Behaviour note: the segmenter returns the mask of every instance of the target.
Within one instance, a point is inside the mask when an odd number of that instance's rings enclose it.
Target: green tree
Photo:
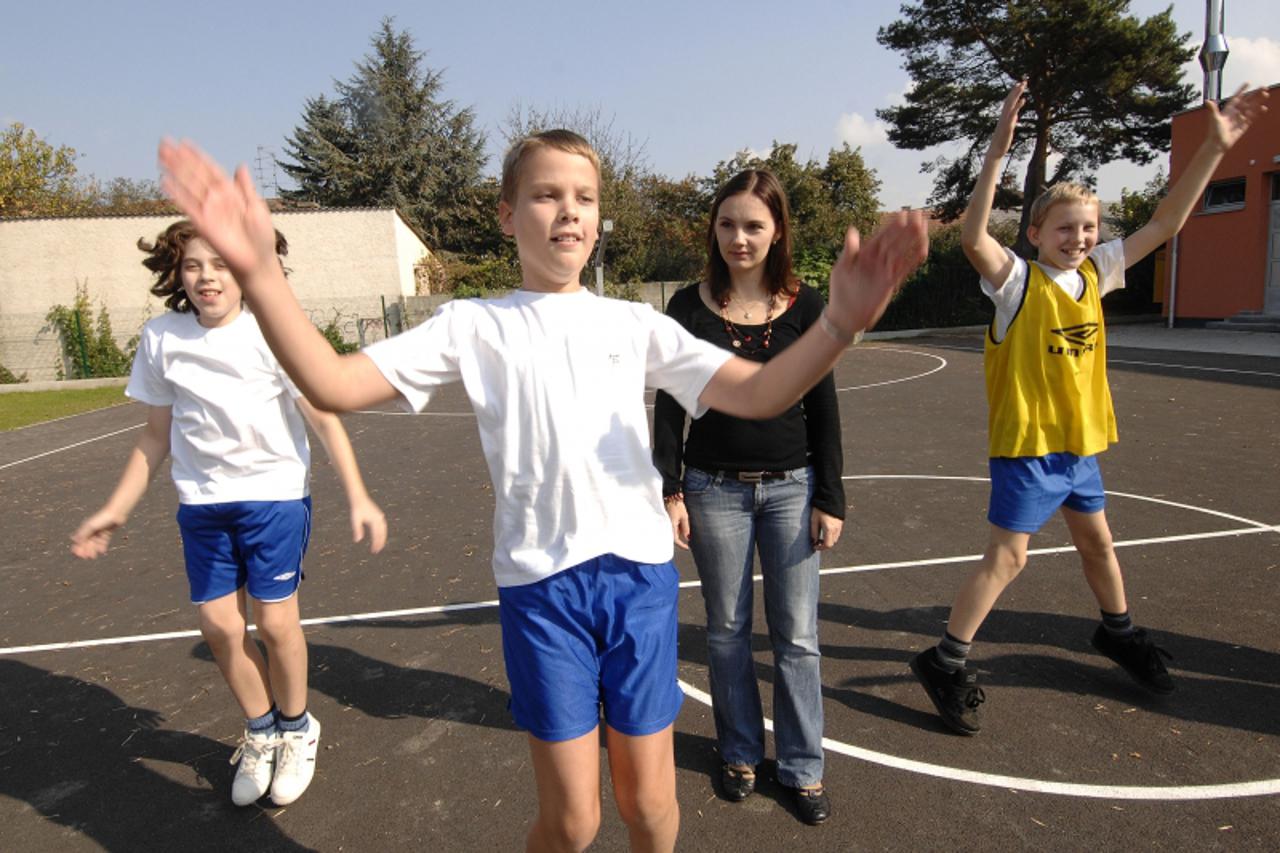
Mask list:
[[[0,217],[65,215],[74,212],[80,204],[80,193],[77,185],[76,150],[66,146],[54,146],[38,136],[35,131],[16,121],[0,132]]]
[[[1013,159],[1028,159],[1020,194],[1007,182],[996,200],[999,208],[1021,204],[1020,245],[1023,250],[1030,205],[1047,186],[1067,179],[1091,183],[1093,170],[1116,158],[1145,164],[1170,146],[1170,115],[1191,103],[1192,87],[1181,82],[1182,65],[1193,55],[1186,35],[1178,35],[1169,9],[1142,21],[1128,14],[1128,0],[921,0],[901,7],[901,19],[879,30],[879,43],[905,54],[905,67],[915,84],[901,106],[876,111],[890,125],[889,138],[896,146],[918,150],[953,141],[966,141],[969,147],[955,159],[939,158],[924,168],[936,173],[933,200],[946,220],[958,217],[967,203],[1003,98],[1017,79],[1029,80],[1027,103],[1013,146]],[[1047,172],[1050,152],[1060,156],[1052,173]]]
[[[1161,169],[1141,190],[1131,191],[1127,188],[1122,189],[1120,203],[1109,212],[1107,222],[1116,236],[1126,237],[1148,224],[1156,208],[1168,191],[1168,177]],[[1154,310],[1153,300],[1158,259],[1164,252],[1163,247],[1141,259],[1127,269],[1125,275],[1125,288],[1107,297],[1108,310],[1114,312],[1150,313]]]
[[[394,205],[434,248],[473,251],[481,226],[494,217],[493,211],[482,210],[480,187],[485,138],[475,127],[474,111],[443,98],[443,72],[426,67],[408,31],[396,31],[392,18],[384,18],[372,42],[372,52],[364,57],[348,82],[335,82],[336,98],[322,96],[306,101],[301,123],[284,143],[288,159],[279,164],[298,183],[298,189],[281,191],[285,200],[312,202],[330,206]]]
[[[176,214],[176,208],[169,202],[156,182],[144,179],[114,178],[104,182],[91,177],[81,185],[79,202],[76,212],[84,214],[141,215]]]

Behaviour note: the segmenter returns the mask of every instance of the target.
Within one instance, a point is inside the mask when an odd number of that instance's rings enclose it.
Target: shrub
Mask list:
[[[78,283],[73,306],[53,305],[45,317],[49,327],[58,332],[63,357],[57,367],[57,377],[61,379],[116,377],[128,375],[140,338],[136,335],[130,338],[123,350],[116,343],[106,305],[101,303],[95,320],[87,292],[87,283]]]
[[[27,382],[27,375],[24,373],[20,375],[15,375],[7,368],[2,364],[0,364],[0,384],[15,384]]]
[[[318,323],[313,322],[335,351],[341,355],[359,351],[359,345],[355,343],[350,343],[345,340],[339,325],[340,313],[335,310],[334,315],[322,326]]]

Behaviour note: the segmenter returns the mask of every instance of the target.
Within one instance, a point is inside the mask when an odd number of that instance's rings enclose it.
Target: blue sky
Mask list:
[[[385,14],[413,34],[430,67],[445,69],[445,95],[472,108],[491,141],[491,172],[499,156],[499,126],[517,103],[544,109],[599,108],[622,131],[643,142],[652,168],[673,177],[708,174],[716,163],[745,148],[765,152],[773,140],[797,143],[800,155],[820,158],[844,140],[859,146],[884,183],[880,197],[886,208],[924,203],[931,179],[917,172],[926,154],[893,150],[876,124],[875,110],[898,101],[909,82],[898,56],[875,43],[876,30],[897,17],[899,0],[795,0],[791,2],[673,2],[570,4],[422,0],[373,4],[228,0],[197,5],[121,0],[111,3],[44,0],[6,4],[0,52],[0,123],[22,122],[53,143],[80,151],[79,169],[101,177],[155,178],[155,143],[164,134],[192,137],[226,165],[255,160],[259,145],[277,151],[299,120],[305,98],[333,92],[333,80],[347,80]],[[1280,82],[1280,19],[1273,0],[1226,0],[1227,33],[1232,52],[1225,71],[1226,84]],[[1139,188],[1155,169],[1115,163],[1098,175],[1103,198],[1118,198],[1121,187]],[[1204,2],[1174,2],[1175,20],[1200,43],[1204,22]],[[1132,0],[1132,13],[1147,17],[1169,3]],[[1187,75],[1198,87],[1201,73],[1193,62]]]

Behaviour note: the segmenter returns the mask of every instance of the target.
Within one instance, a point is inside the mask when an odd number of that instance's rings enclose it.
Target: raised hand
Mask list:
[[[1015,129],[1021,110],[1026,102],[1025,94],[1028,86],[1027,79],[1022,79],[1012,88],[1002,104],[1001,111],[988,151],[988,156],[996,156],[1002,158],[1011,148]]]
[[[1247,83],[1241,86],[1221,108],[1211,100],[1206,103],[1210,118],[1208,134],[1224,151],[1233,146],[1248,129],[1256,118],[1268,109],[1265,102],[1269,97],[1268,90],[1262,89],[1246,92]]]
[[[236,170],[234,181],[206,154],[189,141],[175,142],[167,139],[161,142],[158,155],[164,191],[192,222],[199,233],[227,263],[239,283],[244,286],[254,270],[278,264],[275,252],[275,234],[266,204],[256,192],[247,170],[243,165]]]
[[[828,314],[841,329],[854,332],[873,328],[897,289],[924,260],[928,250],[928,237],[923,210],[895,212],[886,218],[879,229],[863,244],[856,229],[850,228],[846,235],[844,251],[831,270]]]

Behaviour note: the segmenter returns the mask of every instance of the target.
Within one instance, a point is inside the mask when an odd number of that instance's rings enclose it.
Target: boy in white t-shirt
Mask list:
[[[980,275],[982,291],[996,304],[996,315],[986,340],[984,362],[989,409],[990,537],[982,561],[960,586],[941,642],[915,656],[910,664],[947,728],[970,736],[981,730],[980,707],[987,697],[966,663],[975,634],[1001,594],[1026,564],[1029,538],[1060,509],[1102,615],[1091,644],[1151,692],[1168,695],[1175,687],[1163,660],[1169,657],[1130,617],[1121,572],[1104,512],[1105,494],[1096,456],[1118,438],[1106,372],[1106,345],[1101,296],[1124,286],[1124,271],[1178,233],[1226,150],[1245,133],[1267,96],[1265,91],[1245,94],[1243,86],[1221,111],[1210,101],[1206,138],[1147,224],[1124,239],[1098,245],[1100,204],[1087,187],[1063,182],[1052,186],[1033,202],[1027,236],[1039,254],[1029,263],[1000,245],[987,231],[1000,166],[1011,146],[1027,83],[1017,83],[1007,96],[965,216],[961,247]]]
[[[675,793],[673,725],[682,698],[676,682],[676,573],[659,477],[650,459],[644,387],[663,388],[695,415],[713,407],[744,417],[771,417],[789,406],[830,369],[847,344],[879,317],[897,285],[922,261],[928,244],[922,217],[898,214],[860,250],[856,231],[832,273],[831,304],[815,328],[763,368],[701,341],[649,306],[596,298],[578,282],[598,234],[599,159],[584,138],[567,131],[547,131],[517,142],[505,157],[498,215],[504,233],[516,239],[523,280],[520,290],[497,300],[449,302],[423,325],[352,356],[338,358],[308,322],[269,256],[271,220],[242,166],[233,182],[190,144],[160,146],[165,188],[227,259],[250,293],[267,339],[294,380],[319,405],[336,412],[396,399],[420,409],[442,383],[461,381],[471,399],[496,494],[494,560],[513,717],[528,733],[540,809],[527,840],[529,849],[583,849],[594,839],[600,821],[599,720],[603,709],[615,797],[634,849],[672,850],[679,822]]]
[[[240,287],[226,264],[188,221],[178,221],[161,233],[154,244],[138,243],[148,256],[143,262],[157,277],[151,293],[165,299],[170,311],[145,324],[126,393],[148,406],[147,421],[116,488],[103,507],[83,522],[72,536],[72,552],[83,559],[105,554],[114,531],[124,524],[167,454],[172,456],[172,474],[179,496],[178,518],[191,594],[198,609],[201,632],[246,719],[244,735],[231,761],[238,764],[231,792],[235,805],[253,804],[269,791],[275,805],[290,804],[304,792],[313,775],[321,724],[307,710],[307,648],[301,625],[297,591],[310,530],[309,454],[304,417],[325,446],[349,499],[353,537],[359,542],[367,532],[375,554],[385,542],[386,520],[365,489],[347,433],[336,415],[315,410],[299,393],[269,350],[253,315],[243,308]],[[265,660],[247,631],[249,602],[268,654]],[[272,255],[278,268],[287,246],[282,235],[273,231]]]

